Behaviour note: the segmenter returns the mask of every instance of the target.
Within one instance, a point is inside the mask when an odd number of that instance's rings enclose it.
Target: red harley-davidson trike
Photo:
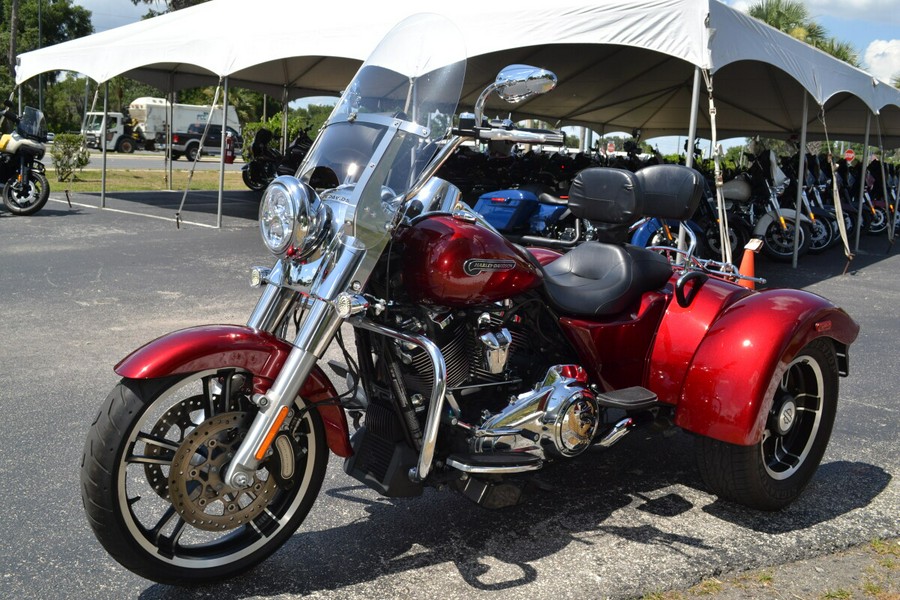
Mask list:
[[[845,312],[819,296],[796,290],[751,291],[734,283],[737,273],[729,264],[696,261],[685,251],[681,266],[654,252],[625,244],[586,242],[566,253],[522,248],[508,241],[461,201],[460,191],[436,175],[464,140],[536,141],[540,134],[483,126],[483,103],[492,92],[512,102],[553,89],[554,74],[521,64],[505,68],[453,128],[466,62],[452,25],[433,15],[407,18],[384,39],[347,88],[296,175],[276,178],[262,198],[259,221],[263,240],[277,260],[272,268],[253,270],[263,292],[246,325],[200,326],[170,333],[134,351],[114,368],[121,377],[89,431],[81,474],[84,507],[100,544],[121,564],[148,579],[179,584],[219,580],[254,566],[281,546],[306,517],[322,485],[329,451],[345,459],[344,471],[386,497],[416,496],[427,486],[452,487],[487,508],[515,504],[533,472],[576,458],[591,446],[609,447],[641,424],[669,424],[695,435],[699,468],[713,493],[755,508],[778,509],[798,497],[822,459],[835,419],[839,376],[848,373],[848,350],[859,328]],[[692,214],[701,196],[700,176],[683,166],[659,165],[633,173],[611,168],[587,168],[574,179],[568,206],[577,217],[623,229],[642,214],[682,220]],[[318,363],[336,339],[348,364],[334,367],[350,389],[341,395]],[[353,331],[354,344],[344,343],[341,331]]]

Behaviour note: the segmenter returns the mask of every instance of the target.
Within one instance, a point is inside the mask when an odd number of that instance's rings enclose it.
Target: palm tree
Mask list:
[[[900,74],[893,76],[892,83],[895,87],[900,88]]]
[[[762,0],[749,8],[750,15],[787,34],[820,49],[829,54],[854,66],[860,67],[860,62],[858,52],[851,44],[840,41],[833,37],[829,38],[824,27],[812,20],[806,7],[802,0]]]
[[[850,43],[837,40],[834,36],[818,44],[813,45],[830,55],[858,68],[862,66],[856,48]]]
[[[763,0],[752,6],[749,11],[750,15],[795,38],[813,45],[824,40],[826,36],[824,28],[810,18],[808,11],[804,3],[799,0]]]

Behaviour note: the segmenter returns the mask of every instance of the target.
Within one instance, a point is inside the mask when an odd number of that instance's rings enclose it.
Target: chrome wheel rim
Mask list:
[[[268,545],[274,535],[287,526],[302,504],[312,480],[317,453],[326,451],[317,447],[310,412],[304,411],[290,425],[300,447],[295,485],[289,490],[275,489],[264,463],[254,476],[260,490],[216,492],[216,501],[231,497],[236,505],[233,513],[249,517],[234,525],[222,527],[225,518],[208,515],[197,525],[192,525],[186,517],[188,511],[204,504],[200,488],[191,482],[198,475],[189,473],[185,485],[178,481],[172,465],[210,462],[209,442],[222,440],[221,435],[238,436],[249,426],[250,418],[232,418],[233,424],[218,424],[220,420],[245,414],[237,411],[255,411],[246,392],[232,390],[231,385],[242,387],[252,382],[253,374],[234,369],[220,369],[190,375],[172,386],[150,403],[129,435],[125,451],[117,463],[117,508],[136,543],[157,559],[179,567],[198,569],[228,565],[250,555]],[[264,495],[264,506],[249,506],[258,495]],[[220,428],[213,435],[199,430],[210,426]],[[215,468],[220,469],[226,465],[215,463]]]
[[[790,363],[781,380],[760,446],[764,466],[767,473],[773,480],[784,480],[790,478],[804,465],[818,435],[823,418],[825,384],[821,365],[810,356],[800,356]]]

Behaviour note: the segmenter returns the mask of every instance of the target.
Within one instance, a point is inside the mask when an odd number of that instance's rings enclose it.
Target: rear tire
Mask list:
[[[191,144],[186,150],[186,156],[189,161],[194,162],[197,158],[199,154],[199,144]]]
[[[38,212],[48,201],[50,190],[49,182],[44,174],[33,169],[29,177],[29,181],[26,187],[22,188],[16,176],[9,179],[6,183],[3,190],[3,203],[12,214],[20,216],[27,216]]]
[[[99,541],[115,560],[142,577],[169,584],[192,584],[229,578],[256,565],[280,547],[302,523],[315,500],[324,477],[328,455],[323,424],[317,410],[303,411],[305,404],[299,397],[281,435],[289,437],[294,475],[288,486],[273,474],[285,470],[272,454],[256,471],[250,488],[238,491],[226,485],[222,476],[232,455],[241,442],[257,408],[249,401],[253,374],[239,369],[223,369],[151,380],[124,379],[113,389],[90,429],[82,459],[81,476],[82,499],[89,522]]]
[[[762,510],[778,510],[797,498],[806,486],[820,463],[830,437],[836,412],[838,392],[838,368],[834,349],[830,339],[819,338],[806,345],[789,364],[780,380],[761,441],[753,446],[740,446],[704,437],[697,438],[695,446],[699,469],[707,487],[719,497]]]
[[[264,190],[267,186],[267,184],[258,180],[251,175],[249,167],[242,169],[242,177],[243,181],[248,188],[255,191],[259,191]]]

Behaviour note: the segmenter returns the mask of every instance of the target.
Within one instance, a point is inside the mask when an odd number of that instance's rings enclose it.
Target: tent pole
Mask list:
[[[172,136],[174,124],[174,105],[175,101],[174,82],[174,75],[170,74],[169,79],[167,118],[167,126],[165,127],[166,143],[166,148],[165,157],[168,176],[168,187],[169,191],[174,191],[173,178]]]
[[[855,241],[855,253],[859,253],[860,233],[863,223],[862,215],[863,211],[863,205],[865,186],[865,182],[866,164],[868,160],[868,149],[872,112],[867,113],[865,137],[864,138],[864,146],[860,166],[860,175],[858,199],[858,216]]]
[[[693,150],[696,133],[699,104],[701,74],[700,67],[695,66],[693,85],[689,126],[689,130],[685,163],[687,167],[693,168]]]
[[[691,110],[689,120],[689,125],[688,144],[689,150],[686,154],[686,159],[685,163],[687,167],[693,168],[693,145],[696,133],[698,115],[701,80],[701,71],[699,66],[695,66],[693,82],[691,105]],[[683,224],[679,225],[678,244],[678,249],[683,251],[687,249],[687,235]],[[681,259],[680,254],[677,260],[680,265]]]
[[[801,135],[799,153],[799,160],[795,209],[794,238],[793,245],[792,268],[796,269],[798,265],[799,243],[799,238],[801,223],[801,203],[803,191],[803,185],[805,181],[805,162],[807,134],[808,106],[808,100],[806,91],[804,89],[803,96],[803,116],[801,130]]]
[[[107,175],[107,130],[108,108],[109,85],[108,80],[104,83],[104,100],[103,107],[104,113],[102,121],[100,136],[102,156],[101,169],[101,194],[100,205],[101,209],[105,208]]]
[[[288,118],[287,114],[288,108],[288,90],[287,86],[284,86],[282,96],[282,129],[281,152],[283,156],[286,154],[288,142],[287,140],[288,124]]]
[[[223,198],[225,163],[226,132],[227,130],[227,115],[229,87],[229,79],[227,75],[224,79],[223,90],[222,124],[220,146],[220,166],[218,194],[217,228],[222,229]]]

